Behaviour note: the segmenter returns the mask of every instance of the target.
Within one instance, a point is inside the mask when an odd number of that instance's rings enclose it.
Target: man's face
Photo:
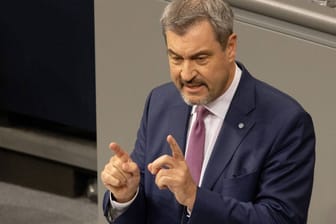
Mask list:
[[[224,93],[230,85],[233,79],[235,71],[236,35],[232,34],[229,39],[225,50],[217,40],[212,27],[207,20],[203,20],[189,27],[185,34],[179,35],[170,30],[166,31],[168,54],[171,77],[172,80],[180,91],[186,103],[191,105],[206,104],[213,101]]]

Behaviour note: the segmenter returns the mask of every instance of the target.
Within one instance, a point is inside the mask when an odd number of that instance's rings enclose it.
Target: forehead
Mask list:
[[[182,55],[189,55],[197,52],[203,50],[209,50],[214,48],[221,47],[217,40],[212,27],[207,20],[204,20],[194,24],[187,29],[185,33],[179,34],[171,30],[166,30],[167,45],[168,49]]]

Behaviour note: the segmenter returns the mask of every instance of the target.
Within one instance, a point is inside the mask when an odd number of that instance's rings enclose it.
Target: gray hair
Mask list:
[[[164,37],[166,40],[166,31],[170,30],[180,35],[182,35],[186,32],[188,28],[196,23],[205,19],[209,21],[212,26],[218,41],[225,50],[227,42],[229,36],[233,33],[233,22],[234,16],[231,8],[228,3],[224,0],[172,0],[165,8],[160,21],[161,23]]]

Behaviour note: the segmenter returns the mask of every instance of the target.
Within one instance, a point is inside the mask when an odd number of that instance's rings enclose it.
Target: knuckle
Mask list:
[[[112,182],[114,186],[118,187],[120,184],[120,180],[116,178],[112,178]]]
[[[114,160],[115,162],[115,156],[112,156],[109,161],[111,162],[109,163],[113,163]]]
[[[105,170],[107,170],[109,166],[110,163],[106,163],[108,164],[105,164],[104,169]]]

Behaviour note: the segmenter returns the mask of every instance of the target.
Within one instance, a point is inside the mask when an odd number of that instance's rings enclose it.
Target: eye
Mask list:
[[[173,64],[181,64],[183,60],[183,58],[181,57],[172,55],[171,57],[170,55],[170,59]]]
[[[195,59],[198,64],[203,65],[207,63],[208,61],[208,56],[204,55],[200,55],[202,56],[199,56]]]

